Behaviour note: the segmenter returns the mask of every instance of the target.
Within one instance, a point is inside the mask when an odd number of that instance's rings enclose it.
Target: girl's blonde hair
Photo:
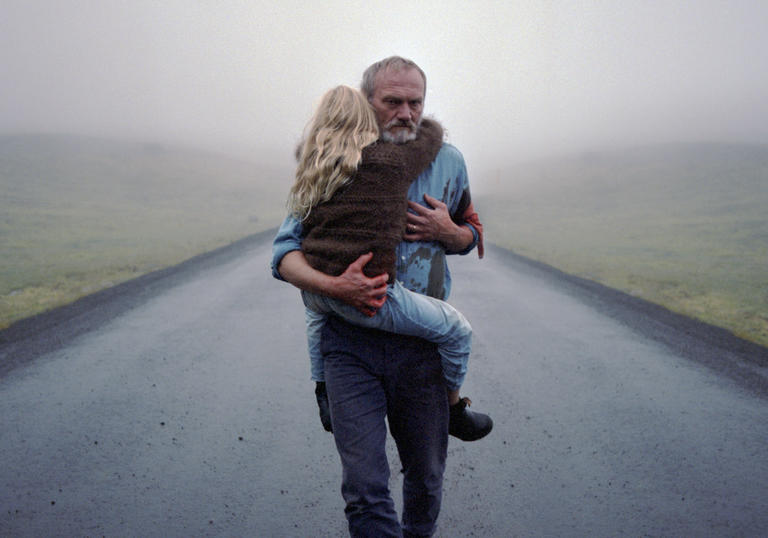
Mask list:
[[[361,160],[362,149],[379,138],[379,131],[375,115],[369,103],[359,91],[347,86],[337,86],[324,94],[316,110],[305,131],[305,135],[298,154],[298,163],[295,182],[290,191],[288,201],[288,207],[292,214],[303,221],[308,216],[312,208],[318,204],[329,200],[336,190],[347,183],[355,172]]]

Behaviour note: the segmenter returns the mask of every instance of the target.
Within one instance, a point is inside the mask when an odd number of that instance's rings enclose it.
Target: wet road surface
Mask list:
[[[149,276],[0,333],[0,455],[0,536],[256,536],[265,537],[346,536],[339,488],[340,468],[332,439],[319,425],[304,340],[303,311],[297,291],[272,279],[268,269],[270,234],[173,269]],[[492,247],[481,262],[473,255],[450,259],[454,280],[452,303],[464,312],[475,328],[474,351],[464,392],[472,398],[476,410],[492,414],[496,427],[487,439],[465,444],[451,437],[439,536],[760,536],[768,533],[768,351],[628,297],[533,264]],[[399,506],[401,483],[396,453],[390,441],[393,494]]]

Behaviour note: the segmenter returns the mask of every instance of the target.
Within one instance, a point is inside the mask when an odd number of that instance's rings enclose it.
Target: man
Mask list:
[[[334,436],[343,467],[342,493],[347,504],[346,510],[351,536],[431,536],[440,509],[447,445],[449,410],[445,383],[435,345],[420,339],[360,328],[332,317],[323,328],[322,345]],[[460,153],[448,143],[443,145],[433,163],[411,184],[407,232],[398,249],[397,278],[408,288],[443,300],[449,295],[451,282],[445,259],[446,253],[466,254],[479,244],[481,250],[481,227],[472,209],[465,166]],[[385,301],[387,274],[368,279],[361,270],[370,257],[362,256],[339,276],[328,276],[311,268],[301,252],[301,223],[288,216],[274,241],[272,273],[300,288],[338,298],[372,315]],[[374,64],[365,71],[361,89],[372,105],[384,139],[402,145],[417,137],[423,109],[426,81],[424,73],[413,61],[393,56]],[[398,520],[388,488],[389,467],[385,451],[386,431],[385,416],[398,448],[404,474],[402,527]],[[483,436],[490,430],[491,423],[487,416],[469,412],[463,400],[450,408],[450,414],[458,414],[476,425]]]

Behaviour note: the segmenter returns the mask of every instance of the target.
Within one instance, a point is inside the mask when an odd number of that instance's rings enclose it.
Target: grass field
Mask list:
[[[70,137],[29,136],[21,137],[0,137],[0,312],[0,327],[158,268],[169,266],[246,236],[278,225],[285,212],[283,201],[291,180],[291,170],[243,162],[218,155],[149,145]]]
[[[653,147],[523,165],[506,170],[491,194],[477,197],[490,241],[566,271],[630,293],[673,310],[724,328],[746,339],[768,346],[768,147],[716,145],[712,144]]]

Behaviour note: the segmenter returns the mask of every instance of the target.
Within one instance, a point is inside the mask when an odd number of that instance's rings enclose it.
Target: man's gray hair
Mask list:
[[[390,69],[397,71],[413,68],[417,69],[421,76],[424,82],[424,91],[426,95],[426,76],[422,69],[413,61],[399,56],[391,56],[375,63],[368,67],[364,73],[361,83],[361,90],[365,97],[370,101],[373,97],[375,89],[375,80],[378,73],[382,70],[386,70]]]

